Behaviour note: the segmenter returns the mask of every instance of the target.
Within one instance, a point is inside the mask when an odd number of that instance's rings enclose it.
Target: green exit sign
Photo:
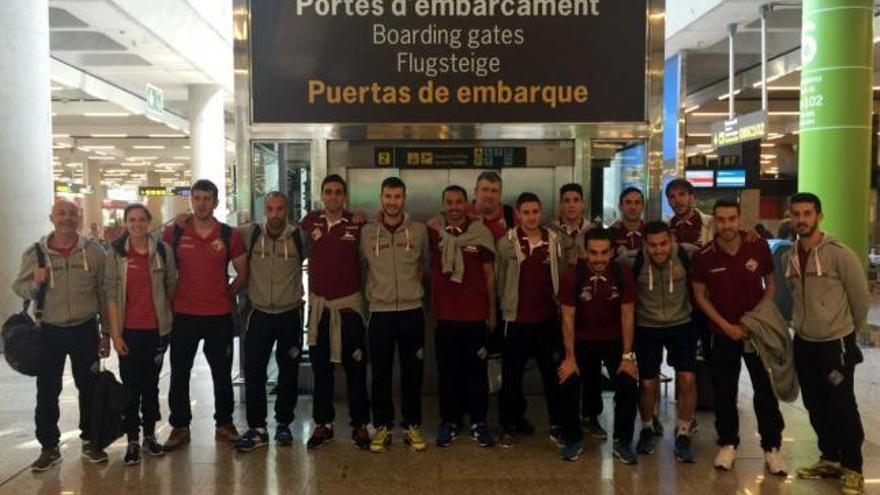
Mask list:
[[[164,112],[164,92],[159,88],[150,84],[146,84],[146,98],[147,108],[150,113],[157,115],[162,115]]]

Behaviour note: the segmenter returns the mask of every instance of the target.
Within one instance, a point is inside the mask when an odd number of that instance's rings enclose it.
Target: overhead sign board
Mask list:
[[[147,107],[149,112],[156,115],[162,115],[164,112],[164,92],[160,88],[148,83],[145,90]]]
[[[711,129],[711,140],[712,146],[716,148],[740,143],[748,141],[763,139],[767,134],[767,114],[764,110],[738,116],[732,119],[712,124]]]
[[[500,168],[526,166],[526,147],[484,147],[446,146],[444,147],[380,147],[375,149],[375,165],[379,167],[412,168]]]
[[[646,0],[251,0],[251,79],[252,115],[254,123],[377,123],[646,122],[647,16]]]

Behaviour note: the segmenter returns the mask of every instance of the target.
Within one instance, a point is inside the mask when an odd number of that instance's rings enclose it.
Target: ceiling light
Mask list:
[[[761,159],[766,159],[771,160],[777,158],[777,155],[773,154],[762,154],[761,157]]]
[[[726,93],[718,97],[718,100],[721,101],[725,100],[729,98],[729,93]],[[742,89],[736,89],[733,94],[735,96],[741,93],[742,91]]]
[[[130,156],[132,157],[127,157],[126,160],[133,161],[142,161],[140,162],[154,160],[158,158],[157,156]]]
[[[91,134],[90,137],[93,138],[125,138],[129,136],[126,134]]]
[[[695,105],[686,109],[685,108],[685,113],[688,114],[693,112],[699,109],[700,107],[700,105]]]
[[[727,112],[694,112],[692,115],[696,117],[726,117],[730,114]]]
[[[172,173],[176,174],[177,172],[177,171],[169,169],[158,169],[154,172],[163,174]]]
[[[784,137],[784,134],[776,133],[772,133],[767,136],[768,141],[769,140],[775,140]]]
[[[108,150],[115,149],[115,146],[111,145],[84,145],[79,148],[85,151],[98,150]]]
[[[774,147],[777,145],[773,143],[761,143],[760,147],[761,146],[763,148],[769,148]]]
[[[70,134],[52,134],[52,137],[55,138],[69,138],[70,136]]]
[[[787,74],[778,74],[767,78],[767,83],[770,83],[775,81],[785,76]],[[764,82],[760,81],[759,81],[753,84],[753,88],[758,88],[762,86]]]
[[[66,89],[60,86],[51,86],[51,91],[60,91]]]
[[[768,112],[768,115],[773,116],[799,116],[801,112],[797,111],[771,111],[773,112]]]
[[[176,160],[190,160],[191,158],[190,156],[186,155],[182,155],[178,156],[173,156],[172,158]]]
[[[798,91],[800,90],[800,86],[768,86],[767,90],[770,91]]]
[[[183,138],[188,137],[184,134],[148,134],[148,137],[153,138]]]
[[[188,150],[192,148],[191,147],[190,145],[185,145],[181,148]]]
[[[86,117],[127,117],[131,115],[130,113],[126,112],[85,112],[82,114]]]
[[[131,147],[134,149],[143,150],[156,150],[165,149],[165,145],[136,145]]]
[[[183,163],[175,162],[161,162],[163,163],[158,163],[154,166],[159,167],[178,167],[183,166]]]
[[[93,160],[114,160],[117,158],[110,156],[89,156],[88,159]]]
[[[688,133],[687,136],[690,137],[711,137],[712,134],[710,133]]]

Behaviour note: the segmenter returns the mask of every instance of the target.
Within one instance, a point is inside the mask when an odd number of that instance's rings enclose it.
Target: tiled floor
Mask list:
[[[710,465],[715,453],[712,414],[699,413],[700,430],[695,439],[699,462],[693,465],[679,465],[672,459],[672,438],[666,435],[654,456],[640,458],[638,466],[624,466],[612,459],[609,444],[588,441],[583,458],[574,463],[562,462],[546,435],[546,418],[540,397],[530,397],[530,416],[540,431],[509,449],[482,449],[463,437],[449,449],[430,448],[422,454],[410,453],[402,444],[398,433],[390,450],[380,456],[355,450],[348,440],[349,428],[340,421],[337,441],[318,451],[308,453],[303,445],[310,433],[311,399],[303,397],[298,405],[294,447],[270,448],[242,455],[234,453],[228,445],[215,443],[212,428],[212,404],[209,371],[201,358],[193,372],[194,425],[192,445],[162,458],[148,458],[138,467],[125,467],[121,462],[124,446],[120,441],[109,448],[110,463],[102,466],[90,465],[80,458],[73,384],[67,379],[62,401],[63,464],[41,474],[30,473],[28,466],[40,449],[33,439],[34,381],[0,367],[0,494],[255,494],[268,493],[365,495],[374,494],[555,494],[762,494],[839,494],[836,483],[765,477],[746,373],[741,388],[742,443],[734,472],[718,472]],[[880,400],[877,383],[880,378],[880,350],[866,350],[866,363],[858,369],[857,386],[866,433],[865,454],[866,493],[880,494]],[[787,426],[783,453],[791,468],[816,460],[815,439],[801,403],[782,405]],[[665,401],[661,409],[668,429],[674,416],[674,402]],[[425,400],[426,418],[435,418],[437,409],[433,397]],[[168,375],[162,378],[163,414],[167,414],[165,397]],[[235,422],[244,427],[243,412],[239,407]],[[433,435],[435,420],[426,425],[427,434]],[[338,418],[345,418],[344,405],[340,404]],[[607,396],[605,423],[612,402]],[[167,435],[167,424],[162,423],[161,437]]]

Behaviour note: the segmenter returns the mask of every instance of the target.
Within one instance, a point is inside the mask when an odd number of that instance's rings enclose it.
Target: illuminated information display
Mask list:
[[[738,116],[733,119],[715,123],[711,127],[711,140],[712,146],[716,148],[764,138],[767,133],[767,113],[764,111],[760,111]]]

